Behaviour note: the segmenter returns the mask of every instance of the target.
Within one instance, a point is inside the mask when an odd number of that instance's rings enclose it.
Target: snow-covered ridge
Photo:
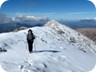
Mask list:
[[[27,30],[23,30],[18,32],[12,32],[8,33],[0,34],[0,48],[2,49],[3,53],[0,54],[0,62],[2,66],[6,71],[11,72],[87,72],[91,70],[95,66],[96,62],[96,47],[95,43],[86,37],[70,28],[57,22],[53,20],[49,22],[42,27],[35,27],[30,29],[32,29],[34,34],[36,37],[35,41],[34,42],[34,49],[32,54],[30,54],[28,53],[26,37],[28,29]],[[7,52],[3,51],[4,49],[8,51]]]
[[[54,32],[54,30],[57,31],[58,34],[58,31],[60,32],[61,31],[61,35],[63,33],[63,38],[68,41],[67,42],[73,41],[73,45],[76,45],[76,48],[78,48],[86,52],[88,52],[88,51],[93,53],[93,52],[96,53],[96,46],[94,42],[88,38],[84,36],[82,34],[64,25],[63,25],[54,20],[48,22],[47,24],[44,25],[45,27],[49,27],[53,29]],[[94,46],[93,45],[94,45]],[[95,46],[95,47],[94,46]]]

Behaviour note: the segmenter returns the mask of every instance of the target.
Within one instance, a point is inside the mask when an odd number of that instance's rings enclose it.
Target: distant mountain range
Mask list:
[[[82,20],[69,21],[63,20],[59,20],[59,22],[68,26],[74,29],[81,28],[96,28],[96,19],[80,19]]]
[[[42,26],[49,21],[49,19],[45,17],[44,19],[44,17],[40,17],[28,16],[17,16],[10,18],[5,15],[0,15],[0,33],[4,32],[8,32],[13,31],[16,29],[23,27],[27,27],[28,28],[36,26]],[[96,19],[84,19],[72,21],[69,21],[61,19],[62,20],[58,20],[58,22],[59,22],[70,27],[74,29],[83,28],[96,28]]]
[[[0,33],[5,32],[9,32],[14,30],[23,26],[23,27],[27,27],[30,28],[28,27],[41,26],[45,24],[45,23],[49,21],[49,19],[48,18],[44,18],[31,16],[18,16],[11,18],[9,18],[5,16],[1,16],[0,19]]]

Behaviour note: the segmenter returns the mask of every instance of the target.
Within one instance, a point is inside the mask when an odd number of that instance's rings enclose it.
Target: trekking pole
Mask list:
[[[35,41],[33,45],[33,50],[36,51],[35,45]]]
[[[37,41],[35,41],[37,37],[35,35],[35,38],[33,44],[33,50],[36,51],[36,45],[35,47],[36,43],[35,42]]]
[[[25,41],[26,45],[26,49],[28,53],[28,47],[27,40]],[[26,38],[27,36],[27,34],[25,33]]]
[[[28,53],[27,43],[26,44],[26,49]]]

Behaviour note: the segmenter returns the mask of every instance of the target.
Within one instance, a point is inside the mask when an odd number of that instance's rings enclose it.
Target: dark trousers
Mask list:
[[[28,47],[30,54],[32,52],[33,48],[33,41],[28,40],[27,43],[28,41]]]

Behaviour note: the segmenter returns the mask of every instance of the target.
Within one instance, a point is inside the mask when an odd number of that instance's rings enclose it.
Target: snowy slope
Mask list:
[[[33,32],[36,37],[35,41],[34,42],[34,49],[33,53],[29,54],[28,52],[26,39],[27,31],[29,30],[24,30],[17,32],[12,32],[8,33],[0,34],[0,47],[2,50],[2,52],[0,54],[0,63],[4,69],[8,72],[88,72],[91,70],[92,70],[96,63],[96,46],[94,42],[75,31],[53,20],[49,22],[43,27],[38,27],[30,28],[34,31]],[[4,51],[8,50],[7,51],[7,52]]]

